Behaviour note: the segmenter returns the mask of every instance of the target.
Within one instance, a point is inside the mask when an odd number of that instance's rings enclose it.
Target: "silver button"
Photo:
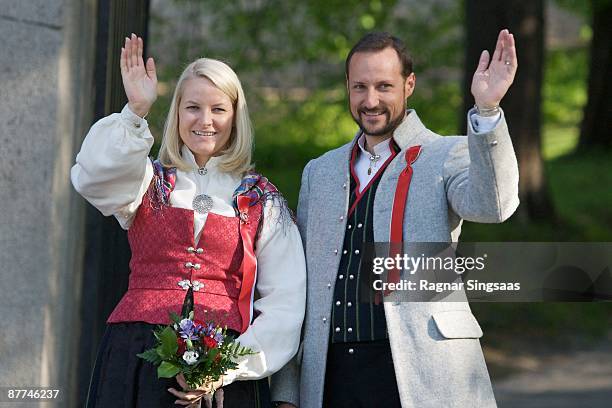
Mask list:
[[[343,250],[343,254],[347,254],[348,252],[348,250]]]
[[[205,286],[204,285],[204,284],[198,281],[193,281],[192,283],[193,289],[194,291],[198,291]]]
[[[201,267],[201,265],[199,264],[194,264],[193,267],[194,269],[199,270]]]
[[[490,144],[491,146],[495,146],[499,143],[498,142],[497,140],[493,140]]]
[[[350,326],[347,330],[348,333],[352,333],[353,330]]]
[[[328,281],[327,288],[330,289],[332,285],[331,286],[331,282],[330,284]]]
[[[185,267],[188,268],[192,268],[193,266],[192,262],[187,262],[186,264],[185,262]]]
[[[135,127],[138,128],[142,127],[141,126],[141,124],[139,123],[135,123]]]
[[[349,230],[352,229],[352,225],[350,223],[347,227]]]
[[[340,306],[341,305],[341,301],[337,301],[335,302],[336,306]]]
[[[352,306],[352,302],[347,302],[347,306],[350,307]]]
[[[192,253],[196,250],[192,247],[188,247],[187,250],[187,252]]]
[[[342,330],[341,329],[340,327],[336,327],[335,330],[336,333],[338,333]]]
[[[339,254],[338,253],[338,249],[335,249],[334,252],[335,255]]]
[[[325,317],[323,317],[322,320],[324,323],[327,322],[327,318]]]
[[[339,280],[342,280],[344,277],[344,275],[340,274],[338,277]]]
[[[358,250],[359,249],[355,250],[355,254],[357,254],[357,255],[361,252]]]
[[[341,221],[345,220],[344,219],[344,216],[340,216],[339,219]]]
[[[354,354],[354,349],[353,348],[349,348],[348,351],[349,354]]]
[[[343,183],[343,187],[342,185],[343,189],[345,189],[347,188],[347,184],[345,183]]]
[[[350,280],[354,279],[354,275],[350,274],[352,275],[349,275],[349,279],[352,279]]]
[[[196,253],[200,254],[203,253],[203,249],[202,248],[198,248],[196,251]]]
[[[362,228],[363,224],[361,223],[360,222],[357,226],[357,228]]]

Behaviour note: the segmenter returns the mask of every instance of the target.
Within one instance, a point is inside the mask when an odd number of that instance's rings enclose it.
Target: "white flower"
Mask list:
[[[196,351],[185,351],[182,357],[183,359],[187,364],[192,365],[196,363],[198,359],[199,355]]]

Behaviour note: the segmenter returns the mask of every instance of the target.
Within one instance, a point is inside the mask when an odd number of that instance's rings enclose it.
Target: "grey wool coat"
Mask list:
[[[421,154],[413,165],[413,174],[404,215],[403,230],[404,242],[457,242],[463,220],[488,223],[502,222],[513,214],[518,205],[518,166],[506,123],[503,115],[492,131],[476,134],[468,119],[468,135],[442,137],[427,129],[412,109],[408,114],[392,136],[401,149],[382,176],[374,201],[374,237],[376,242],[388,242],[395,189],[400,172],[406,167],[405,151],[411,146],[422,145]],[[272,377],[272,400],[289,402],[301,408],[318,408],[322,406],[326,360],[329,339],[333,290],[340,259],[336,249],[341,249],[346,226],[349,196],[349,160],[354,141],[309,162],[303,173],[298,209],[298,223],[305,247],[307,262],[307,305],[301,345],[296,356],[279,372]],[[464,298],[458,302],[385,302],[384,307],[396,378],[403,408],[450,407],[496,407],[495,400],[479,340],[482,331]]]

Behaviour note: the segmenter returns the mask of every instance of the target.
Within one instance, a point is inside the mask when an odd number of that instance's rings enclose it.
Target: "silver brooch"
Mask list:
[[[197,212],[201,214],[205,214],[211,210],[213,206],[213,199],[209,196],[205,194],[201,194],[194,197],[192,204],[193,209]]]
[[[203,175],[202,176],[207,174],[208,170],[207,171],[206,167],[202,167],[197,170],[197,171],[199,175]]]
[[[189,287],[191,287],[191,282],[188,280],[182,280],[178,282],[178,286],[179,286],[184,290],[188,290]]]
[[[246,212],[240,212],[240,218],[242,223],[248,223],[248,213]]]

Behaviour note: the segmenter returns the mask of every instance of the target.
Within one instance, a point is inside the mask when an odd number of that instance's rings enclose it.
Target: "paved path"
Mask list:
[[[499,408],[612,408],[612,337],[593,349],[573,351],[565,353],[561,352],[542,357],[532,356],[513,359],[512,363],[518,372],[509,375],[498,381],[493,376],[494,388]],[[489,352],[492,359],[496,359],[495,352]]]

